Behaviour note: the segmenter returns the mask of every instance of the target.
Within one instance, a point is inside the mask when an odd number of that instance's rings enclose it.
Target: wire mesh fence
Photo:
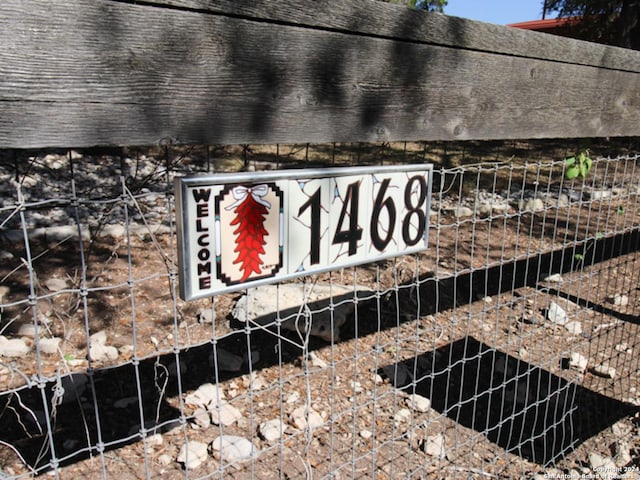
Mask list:
[[[514,478],[541,475],[636,475],[640,445],[636,414],[640,399],[638,368],[640,156],[615,145],[613,154],[595,157],[590,172],[568,181],[563,147],[549,142],[487,143],[198,147],[1,153],[0,166],[2,201],[0,208],[0,478],[23,478],[48,471],[57,478],[458,478]],[[421,162],[435,163],[427,251],[203,300],[184,302],[178,296],[173,177],[201,172]]]

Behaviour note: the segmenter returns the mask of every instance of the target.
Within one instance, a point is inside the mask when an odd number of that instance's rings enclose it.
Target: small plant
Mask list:
[[[595,240],[591,242],[587,242],[586,247],[584,250],[584,254],[578,253],[574,254],[574,258],[576,262],[581,263],[583,262],[585,258],[585,254],[587,254],[594,246],[596,242],[603,239],[604,235],[600,232],[596,232],[595,236]]]
[[[573,156],[565,159],[565,177],[570,180],[580,177],[584,179],[591,169],[593,162],[589,155],[589,149],[585,149],[580,151]]]

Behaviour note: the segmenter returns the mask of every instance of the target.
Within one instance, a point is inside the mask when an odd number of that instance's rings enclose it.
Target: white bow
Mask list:
[[[236,201],[232,204],[226,207],[225,210],[230,210],[241,204],[246,198],[249,193],[256,202],[268,208],[272,208],[270,202],[262,198],[268,194],[269,190],[269,186],[265,184],[262,184],[251,187],[239,186],[234,187],[231,191],[233,197]]]

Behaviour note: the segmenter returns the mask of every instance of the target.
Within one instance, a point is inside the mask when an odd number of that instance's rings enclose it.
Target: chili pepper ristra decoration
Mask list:
[[[275,276],[283,266],[283,251],[284,231],[283,221],[284,191],[274,182],[250,185],[226,185],[214,198],[216,249],[216,270],[218,279],[228,286],[248,281]]]
[[[265,239],[269,234],[264,225],[265,220],[271,205],[264,197],[268,192],[268,185],[259,185],[252,187],[237,186],[231,192],[236,201],[225,209],[234,211],[235,216],[230,225],[236,227],[234,231],[236,245],[234,251],[237,255],[233,263],[243,272],[240,281],[244,282],[253,274],[261,274],[263,262],[261,256],[265,254],[264,246],[267,243]]]

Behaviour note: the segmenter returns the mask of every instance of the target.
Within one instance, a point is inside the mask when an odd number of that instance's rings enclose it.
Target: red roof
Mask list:
[[[563,18],[547,19],[522,22],[507,25],[507,26],[517,28],[536,31],[541,31],[545,32],[552,31],[565,26],[576,21],[580,17],[565,17]]]

